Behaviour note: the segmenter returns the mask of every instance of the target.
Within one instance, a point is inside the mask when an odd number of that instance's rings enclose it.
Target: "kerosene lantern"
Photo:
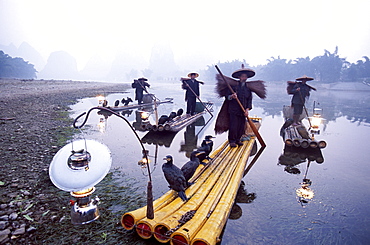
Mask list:
[[[322,117],[322,109],[316,106],[321,104],[315,102],[314,100],[313,112],[313,116],[308,118],[310,121],[311,129],[311,133],[314,134],[320,134],[319,126],[321,125],[324,119]]]
[[[62,190],[67,191],[77,200],[72,203],[71,212],[71,223],[77,225],[89,223],[99,218],[99,211],[98,209],[99,197],[91,198],[91,196],[95,190],[94,186],[100,182],[107,174],[111,166],[112,160],[110,151],[108,147],[94,140],[86,140],[84,139],[71,142],[58,151],[51,162],[49,169],[49,175],[52,182],[56,187]]]

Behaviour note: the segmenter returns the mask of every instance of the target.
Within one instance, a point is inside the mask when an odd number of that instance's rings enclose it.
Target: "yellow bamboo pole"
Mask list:
[[[155,233],[154,236],[158,241],[165,243],[171,240],[169,236],[163,236],[163,232],[164,233],[178,225],[178,220],[187,212],[193,210],[197,210],[200,206],[204,207],[207,200],[210,204],[207,205],[210,206],[215,199],[219,198],[218,195],[223,184],[225,182],[230,178],[236,166],[230,163],[234,158],[235,160],[237,149],[227,148],[225,152],[225,157],[217,159],[223,164],[217,168],[207,180],[189,200],[186,204],[165,219],[156,224],[154,228],[155,231],[162,231],[161,233],[162,235]]]
[[[138,222],[146,216],[146,206],[129,212],[127,212],[123,215],[121,219],[121,223],[124,228],[128,230],[132,230]],[[157,199],[153,202],[154,210],[156,212],[167,205],[171,202],[177,197],[176,193],[172,190],[167,191],[164,195]],[[193,181],[199,178],[200,174],[203,174],[204,172],[209,166],[205,166],[201,164],[200,164],[191,180],[192,181]],[[217,157],[223,149],[227,146],[227,142],[225,142],[215,150],[211,153],[210,157],[213,158]],[[210,165],[214,168],[217,166],[214,162]],[[213,171],[209,171],[210,174]],[[205,175],[206,177],[206,172]]]
[[[243,174],[252,147],[249,147],[248,152],[245,152],[240,159],[238,167],[231,179],[229,184],[225,192],[213,213],[210,216],[206,222],[199,231],[193,239],[191,244],[196,244],[213,245],[219,242],[219,237],[226,222],[235,199]],[[255,136],[250,141],[250,143],[254,143]]]
[[[173,201],[157,211],[155,211],[155,219],[148,219],[144,217],[137,222],[136,229],[140,237],[147,239],[151,237],[154,230],[154,226],[163,219],[170,215],[181,207],[185,203],[179,198],[175,198]],[[220,163],[217,157],[215,162],[210,165],[198,179],[196,183],[189,187],[184,193],[189,197],[195,194],[198,190],[218,166]],[[218,148],[211,156],[218,154],[224,154],[221,150],[223,148]]]
[[[230,166],[228,168],[233,170],[228,173],[225,173],[224,178],[219,180],[221,181],[216,185],[210,194],[210,196],[214,195],[217,198],[207,198],[202,204],[197,211],[193,218],[182,226],[179,230],[175,231],[172,235],[173,240],[171,240],[171,244],[176,244],[176,239],[189,245],[193,238],[197,233],[203,226],[207,220],[208,216],[212,213],[223,195],[230,184],[231,179],[235,172],[235,170],[240,164],[240,160],[238,161],[237,159],[242,159],[246,152],[250,152],[253,144],[254,140],[250,140],[248,143],[239,148],[236,148],[235,153],[231,159],[223,159],[224,163]]]
[[[146,207],[141,208],[127,213],[122,216],[122,224],[126,229],[123,217],[126,215],[131,218],[130,224],[135,223],[137,232],[142,238],[147,239],[151,237],[154,231],[156,239],[161,242],[168,242],[170,238],[172,244],[189,244],[197,239],[200,244],[213,244],[218,238],[226,221],[237,192],[243,173],[246,163],[255,140],[255,135],[250,140],[243,145],[237,148],[229,148],[227,140],[209,156],[213,158],[212,163],[206,166],[200,165],[192,179],[197,182],[188,188],[185,193],[189,197],[189,201],[185,203],[178,198],[175,192],[171,190],[158,199],[154,201],[155,219],[149,219],[145,218]],[[163,236],[162,228],[166,231],[177,226],[179,218],[189,210],[197,210],[193,218],[185,224],[169,238]],[[156,237],[155,227],[160,227],[159,229],[161,236]],[[214,222],[219,225],[214,227]],[[233,172],[231,169],[238,168]],[[218,212],[218,216],[213,215]]]

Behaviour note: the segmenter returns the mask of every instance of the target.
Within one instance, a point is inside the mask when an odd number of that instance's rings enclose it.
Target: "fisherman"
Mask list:
[[[242,136],[245,132],[246,118],[249,114],[249,112],[252,108],[252,92],[248,87],[246,83],[247,79],[253,77],[256,73],[252,70],[247,68],[239,69],[232,73],[232,77],[239,79],[237,85],[232,87],[235,93],[229,92],[226,98],[229,102],[229,106],[228,110],[229,116],[229,130],[228,139],[231,147],[241,146],[243,144],[240,140]],[[245,111],[244,113],[237,100],[239,99]]]
[[[301,113],[302,115],[304,105],[307,97],[308,98],[309,98],[311,89],[316,91],[316,89],[306,84],[307,80],[308,81],[314,80],[314,78],[308,77],[305,74],[304,76],[297,78],[296,81],[302,81],[300,82],[294,82],[288,81],[288,86],[287,90],[288,94],[293,94],[293,96],[291,102],[291,106],[294,110],[293,115],[293,126],[301,125],[299,120]]]
[[[195,72],[192,72],[188,74],[189,79],[185,78],[187,79],[181,78],[182,84],[182,89],[186,90],[185,96],[185,100],[187,104],[186,114],[190,116],[195,114],[196,102],[197,96],[198,98],[200,94],[199,83],[204,84],[204,82],[196,80],[197,77],[199,77],[199,74]]]
[[[252,81],[247,81],[247,79],[252,77],[256,74],[252,69],[246,68],[245,69],[243,63],[241,68],[232,73],[233,78],[217,74],[216,77],[217,82],[216,87],[216,91],[220,97],[224,97],[225,99],[217,117],[214,130],[216,134],[220,134],[224,132],[228,131],[228,138],[230,147],[234,147],[243,145],[242,141],[248,140],[248,137],[240,138],[246,133],[246,123],[249,112],[252,108],[252,92],[262,99],[266,99],[266,89],[265,82],[260,80]]]
[[[148,81],[149,80],[143,77],[136,80],[135,79],[133,84],[132,82],[132,88],[135,88],[135,100],[139,101],[138,102],[138,104],[142,104],[143,102],[143,91],[147,92],[148,93],[145,87],[150,87],[150,84],[145,81]]]

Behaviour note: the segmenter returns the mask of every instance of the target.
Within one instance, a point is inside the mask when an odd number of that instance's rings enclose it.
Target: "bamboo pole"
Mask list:
[[[219,167],[215,169],[209,177],[202,184],[198,183],[199,187],[197,190],[186,203],[182,203],[183,205],[178,209],[174,210],[176,206],[170,205],[165,209],[162,210],[167,214],[173,210],[175,211],[170,215],[166,215],[162,220],[158,219],[156,220],[156,224],[153,229],[156,231],[154,237],[160,242],[165,243],[169,241],[170,237],[163,234],[172,228],[176,227],[181,216],[188,211],[192,210],[196,210],[199,206],[204,204],[203,201],[207,198],[209,198],[208,195],[214,187],[220,177],[224,175],[224,171],[226,171],[229,167],[225,162],[221,160],[227,158],[229,162],[233,158],[232,151],[227,151],[222,154],[225,155],[218,159]]]
[[[200,102],[203,106],[208,112],[211,116],[212,118],[213,116],[213,115],[207,107],[202,101],[199,97],[195,92],[186,81],[181,81],[186,84],[186,85],[196,97]]]
[[[232,177],[235,173],[237,168],[238,168],[240,159],[242,159],[244,155],[250,155],[244,153],[252,148],[252,144],[255,140],[251,139],[248,143],[243,145],[241,149],[230,149],[229,151],[233,153],[230,157],[221,159],[228,166],[226,171],[222,175],[213,188],[209,195],[213,198],[208,198],[202,203],[192,219],[182,226],[179,230],[175,231],[172,235],[173,240],[171,240],[171,245],[176,244],[176,241],[186,241],[189,245],[193,239],[197,234],[199,230],[203,229],[203,228],[209,217],[213,214],[221,199],[223,195],[230,195],[226,191],[231,182]],[[214,232],[207,234],[207,237],[211,235]]]
[[[154,230],[154,227],[159,221],[164,219],[180,208],[184,203],[180,198],[176,198],[177,196],[173,190],[169,191],[174,193],[175,198],[171,200],[171,202],[167,204],[160,209],[156,210],[155,215],[155,220],[149,219],[144,216],[139,220],[137,221],[136,226],[136,230],[140,237],[147,239],[151,237]],[[218,169],[218,168],[221,163],[222,162],[218,160],[211,164],[209,168],[207,168],[203,174],[199,177],[196,183],[188,188],[185,192],[186,196],[190,197],[195,194],[198,190],[208,178],[208,177],[212,175],[214,171]],[[210,157],[213,157],[213,155],[218,153],[219,150],[215,150]],[[221,153],[220,159],[223,159],[222,155],[226,153],[222,152]]]
[[[217,243],[221,234],[222,230],[220,227],[224,227],[231,210],[233,204],[243,175],[243,170],[244,170],[252,147],[249,145],[250,147],[246,148],[247,154],[242,154],[239,159],[237,168],[234,173],[230,180],[224,195],[223,195],[212,214],[211,214],[202,227],[197,233],[192,240],[191,244],[203,244],[212,245]],[[254,142],[254,140],[250,140],[250,144]]]
[[[263,147],[267,146],[266,145],[264,141],[258,131],[258,130],[251,119],[247,116],[246,117],[251,128],[253,132],[256,136],[258,140]],[[232,93],[235,93],[231,86],[226,80],[220,69],[219,69],[217,65],[215,66],[217,70]],[[245,114],[245,110],[243,106],[238,98],[236,98],[236,99],[244,114]]]

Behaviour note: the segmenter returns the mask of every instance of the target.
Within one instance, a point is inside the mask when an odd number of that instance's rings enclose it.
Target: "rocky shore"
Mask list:
[[[81,98],[95,96],[106,91],[127,91],[127,85],[115,83],[116,84],[89,82],[32,80],[18,80],[0,79],[1,96],[0,101],[0,161],[1,165],[0,178],[0,244],[51,244],[47,237],[53,235],[53,230],[61,230],[61,225],[69,213],[67,202],[70,195],[55,188],[49,179],[48,172],[49,165],[54,155],[66,142],[72,135],[72,120],[69,116],[69,106]],[[74,244],[85,243],[77,235]],[[60,239],[56,244],[64,244]]]

